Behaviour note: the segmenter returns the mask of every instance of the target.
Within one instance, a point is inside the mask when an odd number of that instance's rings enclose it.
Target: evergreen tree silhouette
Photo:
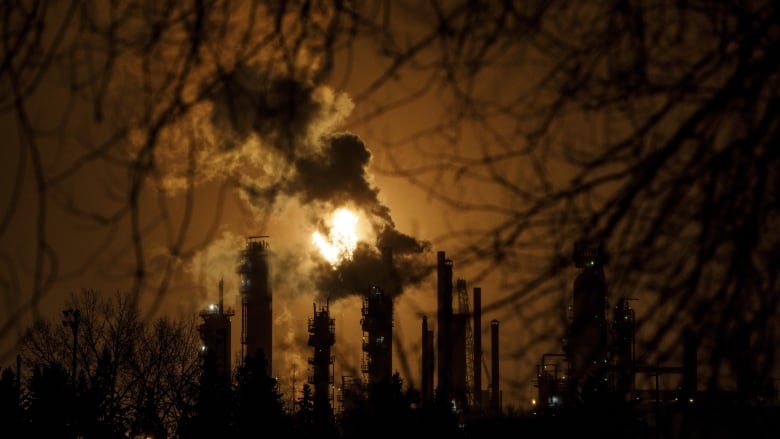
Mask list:
[[[75,398],[69,373],[61,363],[55,362],[48,364],[35,364],[29,386],[29,400],[28,411],[30,422],[30,437],[60,437],[71,438],[76,437],[75,421]]]
[[[256,438],[272,433],[278,437],[292,433],[292,425],[290,417],[285,413],[283,407],[282,394],[277,391],[277,380],[267,374],[267,358],[264,351],[260,350],[253,355],[249,354],[245,356],[244,363],[238,367],[236,375],[235,392],[235,413],[234,417],[236,438]]]
[[[18,381],[18,376],[11,368],[5,368],[0,375],[0,424],[3,431],[3,436],[12,439],[18,437],[22,437],[22,430],[26,427],[24,421],[25,413],[22,408],[21,391]]]
[[[233,409],[233,391],[229,383],[219,382],[214,379],[216,375],[207,369],[213,368],[215,364],[206,362],[202,371],[199,385],[193,390],[197,393],[192,400],[197,401],[192,406],[185,409],[179,427],[180,437],[184,439],[190,438],[213,437],[232,437],[235,433],[231,424],[231,416]]]

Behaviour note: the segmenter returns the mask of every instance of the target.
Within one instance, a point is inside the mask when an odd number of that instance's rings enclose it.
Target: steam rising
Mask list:
[[[306,229],[291,232],[309,237],[313,232],[328,233],[324,219],[340,208],[348,208],[365,219],[370,229],[360,241],[351,244],[352,257],[324,259],[311,242],[307,249],[274,247],[274,258],[285,261],[285,276],[273,279],[275,283],[289,280],[292,269],[299,277],[307,277],[316,291],[332,300],[352,294],[361,294],[374,286],[384,287],[391,295],[401,294],[405,286],[421,282],[431,270],[421,259],[430,246],[395,229],[389,208],[381,203],[368,171],[372,154],[360,138],[352,133],[338,133],[333,129],[352,109],[351,101],[344,95],[296,78],[277,76],[259,69],[244,66],[224,75],[221,86],[213,93],[210,122],[214,130],[214,139],[221,139],[212,149],[221,157],[232,156],[225,173],[243,189],[242,197],[261,215],[288,205],[300,206],[299,216],[307,221]],[[392,268],[383,253],[387,248],[392,252]],[[236,160],[236,154],[246,157],[244,161]]]

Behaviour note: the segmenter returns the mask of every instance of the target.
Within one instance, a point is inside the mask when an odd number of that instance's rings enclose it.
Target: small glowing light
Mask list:
[[[218,307],[214,304],[210,304],[209,307],[209,308],[211,311],[215,311],[217,308]]]
[[[204,352],[206,351],[206,346],[204,345],[201,346],[201,351]]]

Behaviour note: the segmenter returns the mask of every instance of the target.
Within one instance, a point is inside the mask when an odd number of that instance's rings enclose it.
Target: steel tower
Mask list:
[[[258,356],[262,350],[267,362],[267,371],[270,377],[272,366],[272,294],[270,282],[270,273],[268,260],[269,250],[268,242],[264,239],[269,236],[249,236],[246,241],[246,248],[242,251],[238,271],[241,279],[242,329],[241,337],[242,349],[242,361],[247,356]]]

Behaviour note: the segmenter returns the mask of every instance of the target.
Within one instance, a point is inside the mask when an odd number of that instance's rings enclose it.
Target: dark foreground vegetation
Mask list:
[[[583,435],[613,438],[727,438],[747,435],[774,436],[780,431],[780,409],[775,405],[740,404],[724,401],[687,405],[642,406],[622,403],[604,404],[597,407],[564,408],[540,417],[531,413],[455,413],[438,401],[423,402],[419,392],[395,374],[389,382],[377,384],[342,398],[338,414],[328,405],[317,404],[313,389],[306,383],[292,406],[285,406],[286,396],[278,391],[277,381],[266,373],[266,359],[262,351],[246,356],[228,381],[210,379],[216,375],[203,367],[195,323],[162,318],[154,321],[143,321],[135,310],[131,295],[122,294],[106,297],[87,289],[67,302],[68,310],[79,309],[78,332],[74,331],[72,312],[62,321],[39,321],[28,329],[16,367],[5,367],[0,378],[0,419],[3,437],[126,438],[242,438],[267,436],[335,438],[380,437],[425,437],[476,438],[515,435],[532,438]]]

